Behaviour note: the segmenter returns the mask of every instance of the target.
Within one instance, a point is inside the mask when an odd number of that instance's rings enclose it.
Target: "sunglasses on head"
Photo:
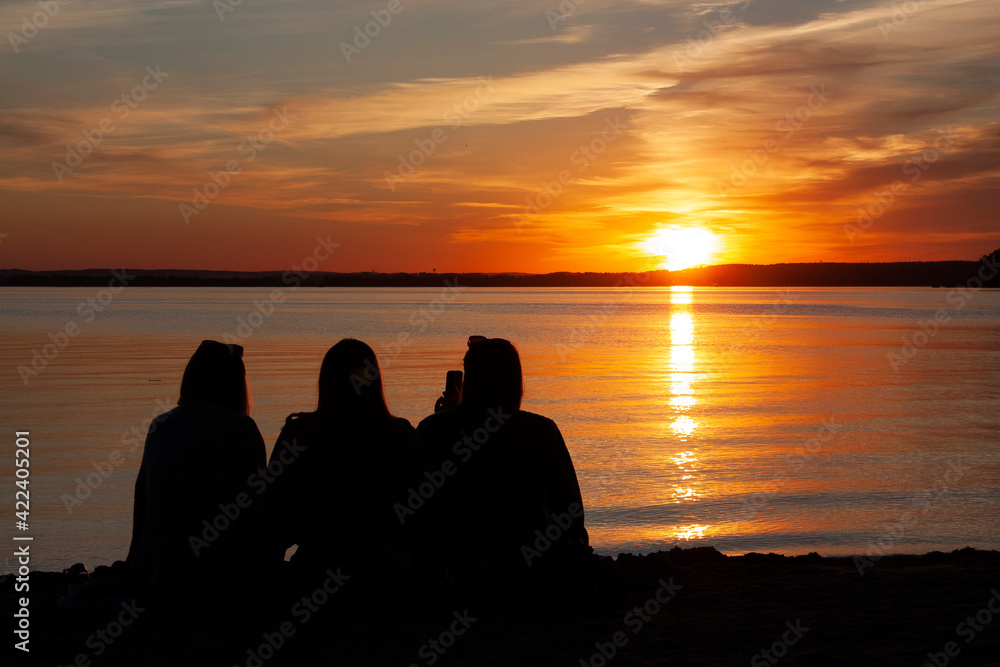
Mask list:
[[[479,335],[473,335],[468,337],[467,346],[471,347],[474,344],[480,343],[489,340],[488,337],[483,336]]]

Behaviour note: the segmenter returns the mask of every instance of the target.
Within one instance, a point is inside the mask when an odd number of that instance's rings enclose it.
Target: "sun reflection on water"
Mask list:
[[[697,459],[693,452],[689,451],[679,452],[672,459],[675,464],[683,470],[685,465],[693,462],[697,462]]]
[[[676,396],[689,396],[692,394],[690,374],[686,373],[673,373],[670,375],[671,387],[671,392]]]
[[[682,539],[687,540],[703,538],[705,531],[711,526],[698,524],[694,524],[687,526],[680,526],[673,529],[672,536],[678,539]]]
[[[693,344],[694,338],[694,325],[692,316],[690,312],[672,312],[670,321],[671,343],[672,348],[678,346],[689,346]]]
[[[695,464],[699,463],[697,457],[694,451],[681,451],[675,453],[670,459],[678,468],[683,473],[692,473],[696,472]],[[700,494],[693,488],[689,486],[674,485],[672,491],[672,499],[676,502],[695,500],[699,498]],[[681,478],[682,482],[690,480],[694,478],[694,474],[683,474]],[[681,417],[677,421],[685,418]]]
[[[695,357],[693,346],[689,345],[673,345],[671,349],[670,359],[671,369],[676,372],[683,373],[692,373],[694,369]]]
[[[685,487],[675,486],[673,492],[673,499],[678,503],[684,500],[693,500],[698,497],[698,493],[693,488]]]
[[[686,442],[692,437],[699,424],[689,413],[697,402],[692,386],[697,377],[695,370],[697,359],[694,346],[695,336],[694,318],[687,308],[692,302],[692,287],[672,287],[669,300],[674,307],[669,320],[670,339],[669,360],[669,383],[671,395],[667,403],[673,408],[674,414],[669,424],[670,430],[679,441]],[[685,485],[674,484],[671,495],[674,502],[693,501],[701,497],[696,488],[695,471],[698,460],[694,450],[683,450],[675,453],[671,459],[682,474],[680,479]]]
[[[669,398],[669,404],[680,410],[685,410],[694,405],[697,401],[693,396],[687,395],[677,395]]]
[[[697,423],[690,417],[686,415],[678,416],[671,424],[670,427],[682,440],[692,435],[697,427]]]
[[[678,304],[683,305],[692,303],[692,296],[693,286],[672,286],[670,289],[670,302],[673,304]]]

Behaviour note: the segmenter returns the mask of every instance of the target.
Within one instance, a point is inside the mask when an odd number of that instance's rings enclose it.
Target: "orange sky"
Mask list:
[[[73,269],[101,267],[284,270],[312,254],[318,236],[341,245],[321,269],[333,271],[606,271],[659,269],[665,257],[651,255],[649,238],[662,228],[701,228],[715,234],[717,248],[710,263],[974,259],[1000,246],[1000,139],[997,74],[1000,15],[994,1],[889,3],[823,0],[684,3],[671,1],[459,3],[453,0],[403,4],[390,16],[386,3],[250,2],[219,15],[211,3],[175,0],[149,5],[117,0],[65,4],[35,32],[22,28],[39,7],[30,1],[0,5],[0,26],[7,35],[0,109],[0,268]],[[666,249],[675,265],[699,260],[691,247]]]

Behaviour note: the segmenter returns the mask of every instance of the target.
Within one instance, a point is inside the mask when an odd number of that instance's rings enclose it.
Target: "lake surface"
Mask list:
[[[0,404],[7,447],[0,480],[13,515],[15,431],[31,431],[30,529],[20,533],[9,515],[9,534],[32,535],[33,569],[61,569],[81,560],[90,567],[125,557],[130,536],[133,488],[149,420],[175,404],[184,364],[202,338],[241,338],[255,405],[253,414],[270,449],[288,413],[314,408],[319,364],[328,347],[344,336],[371,343],[381,359],[390,409],[415,423],[431,412],[448,369],[459,369],[468,334],[507,337],[519,347],[526,376],[525,409],[554,418],[565,435],[581,483],[592,545],[604,555],[703,544],[727,553],[762,552],[839,554],[914,553],[965,547],[1000,548],[1000,292],[960,292],[938,289],[741,288],[441,289],[298,289],[126,288],[115,296],[96,288],[7,288],[0,290]],[[7,553],[0,557],[0,572],[14,566]]]

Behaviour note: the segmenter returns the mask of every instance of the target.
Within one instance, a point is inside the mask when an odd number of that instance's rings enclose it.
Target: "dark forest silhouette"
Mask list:
[[[318,272],[301,277],[281,271],[255,272],[127,269],[134,277],[129,286],[179,287],[184,286],[282,287],[290,285],[316,287],[438,287],[445,283],[473,287],[590,287],[687,285],[700,286],[743,286],[747,287],[820,286],[924,286],[947,287],[965,286],[983,265],[1000,257],[1000,248],[976,261],[886,262],[844,263],[834,262],[774,264],[770,265],[730,264],[699,267],[677,271],[623,272],[558,272],[543,274],[515,273],[390,273],[373,271],[348,273]],[[36,272],[12,269],[0,271],[0,286],[103,286],[112,278],[111,269]],[[983,286],[1000,287],[1000,279],[995,275]]]

